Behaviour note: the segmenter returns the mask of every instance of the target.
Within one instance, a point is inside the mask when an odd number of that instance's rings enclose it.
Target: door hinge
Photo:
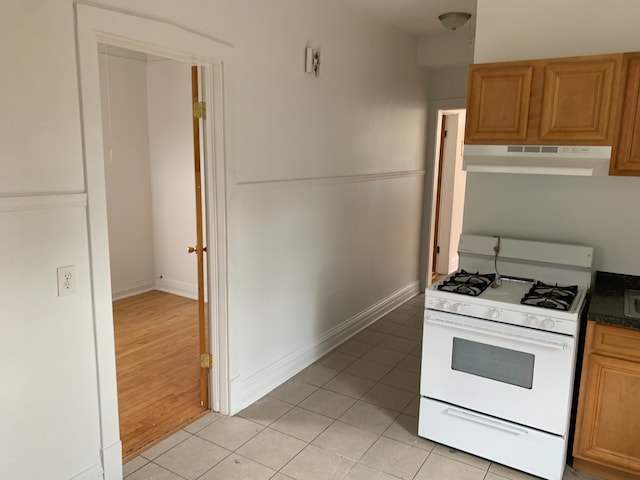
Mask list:
[[[207,368],[211,369],[213,365],[212,355],[207,353],[203,354],[201,354],[200,359],[200,367],[203,368]]]
[[[436,251],[437,254],[441,253],[440,252],[440,246],[437,246]]]
[[[202,101],[200,102],[194,102],[193,105],[193,117],[196,118],[201,119],[205,119],[206,117],[206,102]]]
[[[445,139],[447,136],[448,132],[449,131],[445,130],[444,135]]]

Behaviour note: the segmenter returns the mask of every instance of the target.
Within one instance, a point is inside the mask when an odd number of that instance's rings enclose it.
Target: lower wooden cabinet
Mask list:
[[[640,330],[631,329],[589,322],[585,344],[584,361],[580,386],[574,450],[574,468],[579,471],[584,471],[611,480],[625,480],[640,479]]]

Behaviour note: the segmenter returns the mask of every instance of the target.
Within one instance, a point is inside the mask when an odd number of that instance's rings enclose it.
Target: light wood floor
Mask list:
[[[157,291],[142,294],[113,302],[119,410],[121,439],[123,444],[123,458],[125,462],[201,415],[205,410],[200,404],[200,393],[197,301]]]
[[[434,283],[447,276],[448,275],[442,274],[438,274],[440,273],[433,272],[432,275],[432,283]]]

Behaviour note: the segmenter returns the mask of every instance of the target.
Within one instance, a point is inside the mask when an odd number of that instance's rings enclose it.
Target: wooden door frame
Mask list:
[[[430,285],[434,268],[432,250],[434,243],[437,195],[438,191],[438,162],[440,147],[440,133],[442,116],[446,110],[460,110],[466,108],[466,97],[432,101],[429,105],[427,120],[427,145],[431,145],[431,148],[427,148],[426,159],[426,173],[424,183],[424,196],[421,249],[419,269],[419,278],[422,283],[421,288],[423,289]]]
[[[462,110],[442,110],[442,124],[440,138],[440,159],[438,163],[437,197],[434,227],[434,245],[438,245],[439,253],[433,259],[434,274],[446,274],[457,268],[451,264],[458,258],[457,251],[459,238],[456,234],[463,218],[463,213],[460,209],[459,200],[464,200],[464,193],[466,181],[466,172],[462,172],[462,146],[464,142],[465,116],[466,111]]]
[[[194,108],[194,114],[192,118],[194,174],[195,187],[196,237],[195,247],[189,248],[189,252],[197,254],[197,291],[198,313],[199,347],[199,356],[208,356],[211,350],[208,343],[205,313],[205,283],[204,260],[207,249],[203,233],[203,211],[202,171],[201,167],[203,159],[201,145],[200,122],[206,122],[206,116],[199,118],[195,113],[195,105],[202,101],[200,93],[200,68],[192,64],[190,68],[191,82],[191,97]],[[204,367],[201,360],[200,377],[201,404],[204,408],[209,406],[208,378],[210,365]]]
[[[439,142],[440,147],[438,149],[437,172],[434,172],[434,176],[437,178],[436,183],[436,188],[434,210],[434,218],[433,237],[431,261],[432,269],[434,269],[437,262],[439,233],[440,225],[439,226],[442,188],[442,176],[444,160],[444,144],[446,140],[447,116],[444,114],[439,117],[440,121]]]
[[[229,125],[225,125],[225,112],[229,110],[231,95],[225,85],[230,85],[233,47],[167,23],[86,5],[76,4],[76,34],[85,179],[90,252],[92,301],[96,355],[97,387],[97,413],[99,417],[102,466],[105,480],[120,480],[122,476],[122,455],[119,431],[114,339],[107,220],[98,54],[98,44],[103,43],[201,66],[203,73],[203,97],[209,103],[208,118],[202,130],[204,155],[208,250],[207,264],[208,276],[210,351],[214,352],[214,373],[210,375],[209,394],[212,409],[228,415],[230,408],[230,382],[227,304],[228,295],[227,272],[227,183],[225,138],[229,135]]]

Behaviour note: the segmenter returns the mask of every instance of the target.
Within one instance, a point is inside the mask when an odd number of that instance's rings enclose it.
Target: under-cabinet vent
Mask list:
[[[611,146],[565,146],[551,145],[547,146],[533,145],[464,145],[464,169],[470,172],[495,173],[513,173],[584,176],[607,175],[611,156]]]

